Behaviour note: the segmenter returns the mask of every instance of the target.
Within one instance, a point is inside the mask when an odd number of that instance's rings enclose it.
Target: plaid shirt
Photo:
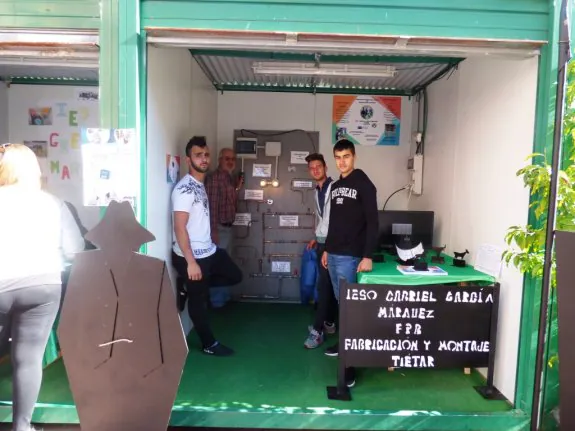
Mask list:
[[[212,230],[217,228],[218,224],[229,224],[234,222],[237,205],[238,194],[235,188],[232,176],[228,172],[218,169],[208,175],[205,182],[205,185],[208,196],[210,215],[210,221]]]

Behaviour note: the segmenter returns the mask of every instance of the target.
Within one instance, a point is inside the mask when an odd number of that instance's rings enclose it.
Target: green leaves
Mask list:
[[[522,177],[525,186],[529,188],[532,199],[530,206],[536,221],[537,228],[530,225],[524,226],[511,226],[506,233],[505,240],[510,248],[503,253],[503,260],[508,265],[513,265],[525,274],[528,274],[535,278],[541,278],[543,274],[547,214],[548,214],[550,184],[552,169],[545,155],[540,153],[534,153],[527,156],[525,160],[531,163],[518,170],[517,176]],[[575,231],[575,150],[570,155],[568,166],[558,172],[558,177],[555,226],[556,230]],[[566,118],[568,125],[567,129],[570,135],[571,142],[575,142],[575,85],[571,85],[570,104],[572,108]],[[551,281],[553,288],[556,284],[555,273],[555,262],[553,257],[552,266]]]

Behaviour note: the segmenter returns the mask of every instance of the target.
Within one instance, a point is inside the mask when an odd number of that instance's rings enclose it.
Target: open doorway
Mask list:
[[[211,51],[158,46],[148,49],[148,152],[163,160],[167,152],[183,156],[183,145],[193,135],[206,136],[214,157],[221,148],[232,147],[238,137],[256,138],[262,154],[261,159],[238,161],[238,169],[248,173],[246,188],[259,196],[239,204],[238,212],[250,214],[252,226],[235,226],[236,246],[231,254],[244,270],[244,282],[233,291],[235,302],[212,313],[213,324],[223,342],[230,344],[238,353],[232,358],[222,360],[201,356],[195,335],[191,332],[189,357],[177,400],[182,409],[198,411],[337,413],[348,408],[363,412],[400,411],[427,411],[495,414],[513,409],[522,295],[522,275],[506,267],[498,278],[502,283],[498,351],[494,381],[508,401],[486,401],[472,388],[482,382],[485,370],[408,370],[369,369],[361,372],[350,403],[329,401],[324,389],[335,382],[337,363],[323,354],[334,338],[311,352],[302,346],[313,315],[313,306],[300,304],[298,272],[301,264],[297,257],[312,232],[278,229],[274,238],[298,241],[293,246],[269,251],[261,233],[275,230],[283,213],[299,216],[300,228],[308,223],[304,217],[313,200],[313,191],[295,191],[290,187],[294,178],[310,179],[305,166],[291,161],[292,151],[312,151],[312,136],[317,136],[319,151],[325,155],[330,175],[337,176],[331,149],[334,141],[333,98],[347,94],[401,97],[399,145],[357,145],[358,167],[366,171],[378,189],[378,207],[412,178],[407,164],[417,147],[413,133],[426,129],[423,194],[400,192],[389,199],[386,209],[434,211],[434,245],[447,245],[446,253],[470,249],[472,265],[480,244],[502,244],[507,227],[527,220],[528,194],[515,174],[532,149],[538,60],[536,56],[510,59],[496,58],[424,56],[376,61],[395,68],[395,77],[312,81],[277,71],[264,76],[253,70],[264,63],[310,63],[315,55],[266,52],[264,48]],[[276,158],[264,156],[267,141],[280,141],[285,150],[278,165],[280,187],[261,186],[259,177],[253,177],[254,164],[268,165],[275,175]],[[169,250],[170,226],[167,212],[161,219],[148,218],[151,228],[166,234],[150,247],[150,252],[161,256]],[[162,210],[169,202],[168,187],[159,182],[159,161],[149,171],[148,184],[161,195]],[[289,277],[275,278],[272,266],[275,252],[279,261],[290,263]],[[355,61],[345,56],[344,65]]]

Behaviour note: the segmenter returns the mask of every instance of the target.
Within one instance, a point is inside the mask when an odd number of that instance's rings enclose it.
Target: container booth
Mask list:
[[[181,314],[190,349],[171,419],[172,426],[298,429],[528,430],[532,405],[540,285],[508,266],[494,277],[471,268],[464,274],[450,264],[453,253],[468,250],[467,263],[474,266],[484,246],[504,248],[507,228],[533,220],[529,210],[531,197],[516,174],[531,153],[551,149],[556,78],[558,5],[543,1],[485,1],[480,5],[462,5],[446,0],[429,5],[419,1],[293,1],[288,4],[275,1],[106,0],[102,2],[99,44],[99,124],[106,128],[134,128],[139,134],[139,174],[138,219],[156,238],[143,252],[169,261],[171,245],[170,196],[173,186],[166,160],[180,159],[180,175],[185,174],[184,147],[190,136],[206,136],[216,168],[218,150],[231,146],[239,151],[238,166],[246,175],[246,185],[237,207],[244,221],[235,226],[232,256],[244,272],[244,281],[230,290],[235,301],[210,314],[219,338],[238,352],[231,359],[203,356],[185,310]],[[356,138],[357,164],[377,186],[378,209],[433,213],[431,245],[445,247],[451,288],[496,285],[499,299],[477,326],[494,328],[491,362],[442,368],[409,366],[406,362],[360,369],[350,402],[330,399],[325,388],[337,384],[338,360],[324,356],[322,348],[310,351],[302,347],[314,309],[300,302],[300,257],[305,242],[313,235],[313,190],[302,154],[318,151],[325,155],[330,176],[337,176],[332,150],[335,139],[348,133]],[[78,423],[62,360],[48,359],[35,420],[45,423]],[[385,257],[391,271],[360,278],[360,284],[379,286],[400,283],[393,259]],[[1,386],[3,420],[9,421],[10,380],[8,370]],[[475,389],[486,384],[487,377],[501,396],[488,400]],[[59,95],[46,95],[36,99],[36,107],[63,100]],[[275,145],[279,142],[280,154],[267,152]],[[7,118],[22,116],[22,106]],[[240,144],[252,142],[252,154]],[[375,127],[376,132],[361,131],[360,127]],[[417,187],[403,190],[413,180]]]

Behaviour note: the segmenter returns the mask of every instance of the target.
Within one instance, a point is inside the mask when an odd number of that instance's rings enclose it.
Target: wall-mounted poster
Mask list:
[[[333,97],[332,119],[333,139],[334,143],[341,139],[346,138],[358,145],[370,146],[385,145],[399,145],[401,114],[401,97],[395,96],[369,96],[365,95],[355,96],[337,95]]]
[[[112,200],[121,201],[129,201],[135,208],[136,198],[139,193],[139,157],[137,135],[135,129],[104,129],[88,128],[81,130],[83,177],[83,198],[85,206],[107,206]]]
[[[167,180],[168,184],[175,184],[179,181],[180,165],[180,156],[175,156],[168,154],[166,156],[166,160]]]

